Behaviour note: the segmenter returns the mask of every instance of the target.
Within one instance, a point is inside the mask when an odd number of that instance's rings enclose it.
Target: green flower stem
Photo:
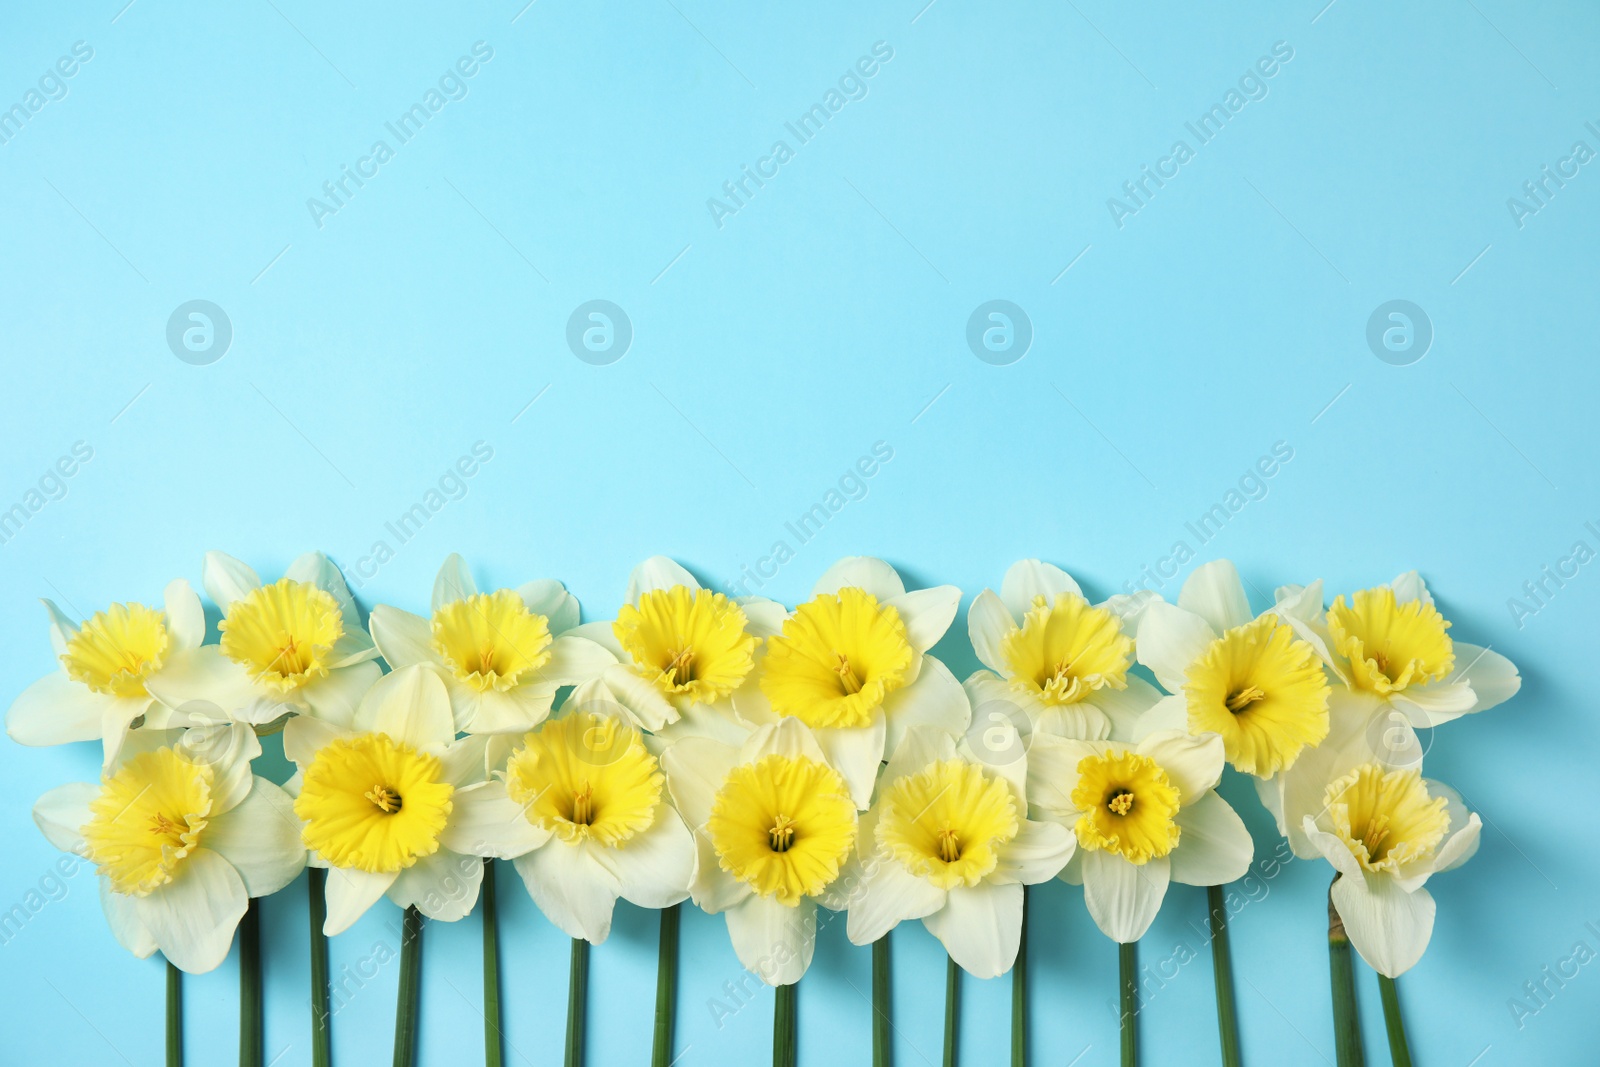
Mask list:
[[[182,1067],[183,1058],[182,1037],[182,1006],[181,971],[168,960],[166,967],[166,1067]]]
[[[652,1060],[652,1067],[671,1067],[677,992],[677,980],[681,905],[673,905],[660,912],[658,968]]]
[[[239,1067],[262,1067],[264,1046],[262,1023],[262,965],[260,949],[260,905],[258,899],[250,899],[245,914],[238,927],[239,950],[240,1036]]]
[[[1329,925],[1328,936],[1337,1067],[1364,1067],[1364,1056],[1361,1043],[1354,984],[1354,972],[1351,947],[1342,922],[1333,904],[1330,885],[1328,912]]]
[[[1137,1067],[1138,1051],[1137,1017],[1138,1013],[1138,988],[1137,967],[1138,945],[1136,941],[1119,945],[1120,1026],[1121,1036],[1121,1067]]]
[[[393,1067],[411,1067],[414,1061],[419,1010],[421,955],[423,917],[414,905],[404,910],[401,954],[394,1045]]]
[[[1216,1005],[1223,1067],[1241,1067],[1241,1063],[1227,918],[1223,886],[1208,886],[1207,891]]]
[[[959,996],[960,990],[960,968],[952,958],[947,958],[944,1034],[944,1048],[943,1067],[956,1067],[958,1050]]]
[[[872,1040],[872,1067],[888,1067],[892,1062],[890,1014],[891,1008],[890,951],[887,934],[874,942],[872,948],[872,995],[873,1017]]]
[[[501,1005],[498,958],[498,929],[494,859],[484,858],[481,889],[482,926],[483,1008],[485,1026],[485,1067],[502,1067]]]
[[[773,1067],[796,1067],[797,1059],[797,983],[776,987],[775,995],[773,1053]]]
[[[308,870],[308,879],[312,1021],[312,1067],[331,1067],[330,1033],[331,1019],[328,940],[323,928],[326,920],[325,869],[310,866]]]
[[[1027,942],[1029,921],[1028,908],[1028,886],[1023,886],[1022,919],[1018,951],[1012,971],[1013,980],[1011,1030],[1011,1067],[1026,1067],[1027,1061]]]
[[[584,1047],[589,957],[589,943],[582,939],[572,939],[569,978],[569,996],[564,1067],[581,1067],[584,1062]]]
[[[1411,1067],[1411,1060],[1395,980],[1380,974],[1378,978],[1393,1067]]]

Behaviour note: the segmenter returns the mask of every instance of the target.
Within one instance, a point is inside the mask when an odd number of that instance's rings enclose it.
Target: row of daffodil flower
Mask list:
[[[1321,582],[1279,588],[1273,606],[1253,613],[1234,565],[1220,560],[1197,568],[1172,604],[1149,592],[1092,604],[1067,572],[1037,560],[1020,561],[972,601],[966,623],[981,669],[961,683],[930,651],[956,619],[961,593],[951,585],[909,591],[888,563],[857,556],[831,566],[799,607],[709,591],[678,563],[656,556],[635,568],[615,621],[580,623],[579,602],[556,580],[483,593],[456,554],[438,572],[428,617],[380,604],[365,625],[339,570],[319,552],[300,557],[272,584],[238,560],[214,551],[204,558],[203,587],[221,613],[219,642],[208,645],[202,601],[182,578],[166,587],[164,609],[117,603],[77,625],[45,602],[60,669],[24,691],[7,714],[7,733],[25,745],[103,741],[101,781],[58,787],[37,801],[34,818],[50,841],[95,863],[110,929],[125,948],[200,973],[221,963],[250,901],[286,887],[306,865],[326,869],[324,934],[342,933],[382,897],[435,920],[458,921],[474,909],[486,859],[510,859],[542,913],[573,939],[604,941],[618,897],[657,910],[686,900],[724,917],[739,961],[771,986],[792,986],[811,963],[818,906],[846,913],[849,940],[872,945],[903,921],[920,919],[964,971],[982,979],[1006,973],[1018,958],[1027,886],[1058,879],[1083,886],[1086,908],[1105,935],[1129,946],[1151,926],[1171,883],[1216,887],[1245,875],[1253,856],[1252,835],[1216,789],[1226,763],[1249,776],[1297,857],[1324,857],[1335,870],[1330,904],[1362,959],[1389,979],[1416,964],[1430,937],[1435,907],[1424,883],[1474,854],[1481,824],[1451,789],[1421,776],[1415,731],[1496,705],[1518,690],[1518,672],[1502,655],[1457,641],[1416,573],[1325,603]],[[260,735],[278,730],[296,772],[283,787],[251,772]]]

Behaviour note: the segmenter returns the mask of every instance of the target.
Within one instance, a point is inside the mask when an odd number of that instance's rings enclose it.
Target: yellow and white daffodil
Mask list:
[[[796,983],[810,964],[814,950],[817,903],[831,899],[829,892],[852,853],[857,835],[857,808],[843,776],[831,764],[813,732],[798,719],[786,717],[756,729],[739,749],[706,737],[689,736],[673,743],[662,756],[668,789],[695,838],[699,858],[690,895],[709,914],[725,913],[732,943],[741,964],[770,986]]]
[[[1477,850],[1482,823],[1448,787],[1422,778],[1418,768],[1392,770],[1379,763],[1366,763],[1327,784],[1320,814],[1304,816],[1302,830],[1317,851],[1338,871],[1330,896],[1351,942],[1370,967],[1393,979],[1419,962],[1431,936],[1436,904],[1423,886],[1433,874],[1452,869],[1467,861]]]
[[[953,960],[976,978],[993,978],[1010,969],[1018,953],[1023,915],[1023,886],[1055,878],[1073,854],[1077,842],[1071,831],[1053,822],[1029,820],[1026,799],[1026,756],[999,768],[979,762],[954,734],[936,727],[911,726],[886,766],[872,808],[861,817],[855,866],[839,883],[857,882],[848,891],[848,938],[857,945],[872,944],[904,920],[918,919],[940,940]]]
[[[140,729],[127,741],[99,783],[72,783],[50,791],[36,802],[33,818],[53,845],[94,862],[99,876],[101,903],[116,940],[142,959],[159,949],[172,964],[192,974],[212,970],[226,957],[249,898],[271,895],[290,883],[307,864],[289,794],[268,780],[252,774],[250,761],[261,751],[253,730],[243,723],[183,730]]]
[[[1184,582],[1176,605],[1154,599],[1143,607],[1137,630],[1137,655],[1170,693],[1140,723],[1141,730],[1179,729],[1197,735],[1209,732],[1220,735],[1228,762],[1244,773],[1267,779],[1293,765],[1302,752],[1323,742],[1329,731],[1329,689],[1316,648],[1297,633],[1275,608],[1254,616],[1235,566],[1226,559],[1201,565]]]
[[[1339,597],[1324,613],[1322,582],[1277,589],[1277,611],[1318,654],[1333,678],[1329,737],[1272,782],[1257,784],[1263,800],[1299,857],[1318,854],[1302,830],[1305,817],[1321,817],[1326,784],[1370,760],[1396,769],[1418,766],[1424,750],[1415,729],[1434,727],[1499,704],[1519,691],[1521,679],[1514,665],[1498,652],[1449,638],[1450,622],[1440,614],[1420,576],[1410,571],[1386,585]]]
[[[50,640],[61,668],[29,686],[14,701],[5,718],[9,737],[23,745],[40,746],[103,739],[105,767],[112,765],[132,725],[160,707],[149,686],[174,662],[202,646],[206,627],[201,601],[187,581],[178,578],[166,586],[163,611],[138,603],[117,603],[76,625],[49,600],[43,601],[49,620]]]
[[[284,727],[284,753],[299,766],[289,785],[312,865],[327,868],[325,933],[331,936],[346,930],[383,895],[401,907],[414,906],[428,918],[453,922],[468,915],[476,902],[482,878],[482,860],[449,846],[463,816],[454,799],[460,790],[486,779],[484,737],[457,740],[448,692],[438,672],[415,664],[384,676],[363,696],[348,728],[311,716],[295,716]]]
[[[926,652],[945,634],[959,606],[960,590],[950,585],[907,592],[899,575],[889,564],[871,557],[849,557],[833,565],[814,586],[812,599],[798,606],[783,622],[780,633],[768,639],[751,679],[733,694],[734,708],[744,721],[761,726],[792,716],[806,725],[846,783],[858,809],[868,807],[881,763],[897,746],[906,729],[917,724],[938,726],[961,735],[970,723],[971,709],[965,692],[945,665]]]
[[[1077,849],[1059,877],[1084,887],[1087,908],[1101,931],[1120,943],[1128,943],[1141,938],[1157,914],[1170,882],[1203,886],[1225,884],[1245,875],[1253,855],[1252,838],[1237,814],[1215,791],[1225,763],[1224,742],[1213,732],[1196,737],[1179,731],[1159,731],[1132,745],[1123,742],[1065,739],[1046,734],[1035,734],[1027,758],[1027,793],[1033,817],[1058,823],[1076,834]]]
[[[997,701],[1009,702],[1025,711],[1032,729],[1067,737],[1098,739],[1129,734],[1133,723],[1161,698],[1153,686],[1128,672],[1135,657],[1131,631],[1117,611],[1125,596],[1092,606],[1070,574],[1053,565],[1033,559],[1016,562],[1006,571],[999,594],[988,588],[977,594],[968,612],[969,637],[979,660],[989,669],[970,676],[967,685],[974,707]]]
[[[761,597],[732,598],[705,588],[681,565],[660,555],[641,562],[629,576],[624,605],[615,620],[584,624],[573,631],[609,649],[616,661],[598,679],[580,687],[573,697],[581,704],[615,704],[625,708],[639,726],[666,740],[692,735],[710,736],[737,746],[749,731],[733,715],[731,695],[749,679],[761,641],[779,632],[786,611],[777,602]]]
[[[544,580],[481,594],[462,556],[451,553],[436,575],[429,619],[386,605],[375,606],[369,618],[373,640],[392,669],[421,664],[438,671],[446,686],[458,730],[473,733],[523,733],[546,719],[558,689],[592,678],[613,661],[605,649],[571,633],[579,618],[579,602],[556,580]]]
[[[570,936],[598,944],[608,937],[616,900],[621,897],[640,907],[661,909],[688,898],[696,866],[695,840],[666,796],[664,775],[636,728],[621,716],[574,709],[549,719],[519,740],[496,779],[459,789],[454,796],[455,813],[443,836],[444,847],[472,854],[512,860],[537,905],[550,921]]]
[[[356,605],[338,568],[320,552],[306,553],[292,562],[282,579],[265,585],[249,565],[215,550],[206,554],[203,570],[203,587],[222,612],[220,644],[183,650],[170,658],[166,669],[149,680],[149,690],[169,708],[182,708],[190,702],[207,702],[229,716],[259,727],[289,714],[312,714],[336,723],[348,724],[359,700],[380,675],[376,648],[362,625]]]

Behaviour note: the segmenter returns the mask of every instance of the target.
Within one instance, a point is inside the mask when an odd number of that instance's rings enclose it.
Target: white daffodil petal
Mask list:
[[[65,654],[71,639],[78,631],[78,626],[62,613],[57,605],[49,599],[41,599],[41,604],[46,608],[50,639],[53,653],[57,657]]]
[[[456,791],[452,797],[452,810],[447,824],[440,837],[441,847],[464,855],[511,859],[543,846],[551,837],[550,831],[532,824],[527,817],[523,806],[510,799],[501,780],[476,783]]]
[[[617,880],[621,896],[639,907],[659,909],[681,902],[689,896],[696,869],[696,852],[693,837],[676,811],[664,803],[658,806],[652,825],[614,849],[597,849],[592,853],[596,861],[607,868]]]
[[[172,881],[142,898],[137,898],[134,906],[138,918],[171,964],[188,973],[203,973],[215,969],[227,955],[238,923],[247,910],[248,898],[242,877],[224,857],[206,848],[197,848],[180,864]]]
[[[600,644],[613,654],[621,662],[629,662],[629,656],[615,636],[613,621],[596,621],[575,626],[566,631],[567,635],[581,637]]]
[[[1044,821],[1022,820],[1018,834],[999,848],[998,864],[990,879],[997,883],[1038,884],[1057,876],[1077,848],[1076,836],[1060,824]]]
[[[328,868],[326,884],[327,913],[322,931],[329,936],[336,936],[350,927],[386,893],[398,876],[398,872],[368,872],[352,868]]]
[[[747,632],[763,640],[780,634],[783,623],[788,613],[782,604],[764,597],[752,596],[736,598],[736,601],[745,613],[747,622],[746,628]]]
[[[1162,769],[1180,793],[1180,803],[1186,807],[1216,787],[1220,780],[1226,757],[1221,737],[1213,733],[1194,736],[1173,731],[1153,733],[1138,744],[1136,751],[1153,759]]]
[[[739,750],[706,738],[688,737],[668,747],[663,754],[660,761],[666,777],[668,789],[675,805],[691,829],[704,826],[709,820],[714,799],[732,769],[739,761]]]
[[[1137,661],[1151,670],[1165,689],[1172,693],[1181,692],[1188,667],[1205,652],[1217,635],[1203,618],[1180,607],[1158,601],[1147,605],[1139,625],[1136,643]]]
[[[450,922],[457,921],[470,914],[478,899],[483,875],[483,861],[477,857],[463,855],[442,846],[431,855],[418,858],[415,863],[401,871],[387,891],[388,898],[399,907],[415,906],[428,919]]]
[[[58,670],[31,684],[16,698],[6,715],[6,732],[16,743],[38,747],[101,739],[106,708],[118,698],[93,692],[86,686],[74,681],[63,671]]]
[[[886,601],[885,606],[893,607],[899,614],[906,627],[907,638],[916,650],[925,652],[942,638],[955,618],[961,596],[961,590],[952,584],[905,592]]]
[[[1137,866],[1114,852],[1085,850],[1080,852],[1085,901],[1091,916],[1103,933],[1120,943],[1131,943],[1144,935],[1158,912],[1170,881],[1170,863],[1167,857],[1156,858]]]
[[[1353,880],[1359,880],[1364,877],[1363,868],[1344,841],[1336,835],[1320,828],[1312,816],[1307,815],[1302,820],[1300,828],[1314,855],[1319,855],[1330,863],[1340,874]]]
[[[1214,792],[1209,792],[1193,803],[1183,807],[1174,819],[1181,834],[1178,847],[1169,854],[1171,879],[1180,883],[1199,886],[1222,885],[1240,878],[1249,870],[1254,851],[1253,839],[1241,818],[1223,798]]]
[[[882,776],[884,782],[892,782],[902,777],[918,773],[933,763],[956,758],[957,741],[949,731],[930,726],[919,725],[908,728],[901,742],[890,755]]]
[[[1451,834],[1440,847],[1434,859],[1434,872],[1438,873],[1454,869],[1464,863],[1474,855],[1478,849],[1480,842],[1482,822],[1476,813],[1472,813],[1467,818],[1465,825]]]
[[[1397,603],[1403,604],[1420,599],[1424,604],[1433,605],[1433,600],[1424,581],[1416,570],[1412,570],[1397,576],[1390,584],[1394,592]]]
[[[116,893],[110,889],[109,878],[99,878],[99,896],[103,910],[114,937],[123,947],[141,959],[147,958],[155,952],[158,947],[154,938],[139,917],[136,905],[138,898]]]
[[[787,906],[772,898],[753,894],[725,913],[731,941],[741,964],[771,986],[789,985],[799,980],[811,962],[815,940],[815,901],[803,896],[796,906]]]
[[[1469,710],[1474,714],[1493,707],[1512,697],[1520,688],[1521,680],[1517,669],[1509,659],[1489,649],[1461,642],[1454,642],[1455,665],[1452,680],[1466,682],[1476,695],[1476,702]]]
[[[306,865],[306,851],[301,838],[301,822],[294,812],[292,798],[278,786],[264,778],[255,777],[249,791],[239,803],[209,822],[203,838],[206,847],[218,853],[238,871],[249,897],[267,896],[287,886]]]
[[[1332,885],[1331,895],[1350,941],[1365,962],[1375,970],[1391,978],[1397,977],[1419,961],[1430,939],[1435,915],[1435,903],[1425,888],[1406,893],[1385,876],[1368,878],[1339,877]]]
[[[1082,595],[1081,586],[1061,568],[1035,559],[1017,561],[1007,571],[1002,581],[1000,599],[1018,622],[1033,606],[1036,598],[1042,597],[1047,604],[1052,604],[1063,593]]]
[[[314,716],[336,724],[349,724],[355,720],[358,708],[365,696],[378,682],[383,673],[375,661],[364,661],[330,671],[326,676],[315,680],[302,687],[299,693]],[[410,667],[403,670],[432,671],[425,667]]]
[[[843,778],[858,809],[864,809],[869,806],[879,770],[885,754],[886,726],[884,715],[875,715],[871,724],[864,727],[827,729],[818,732],[815,740],[826,760]],[[785,743],[780,748],[776,741],[772,749],[792,758],[806,755],[806,746]],[[779,725],[799,722],[792,719],[783,719]],[[785,735],[775,734],[775,739]]]
[[[968,629],[969,639],[978,658],[984,666],[1003,675],[1010,670],[1003,649],[1003,642],[1008,635],[1018,629],[1018,621],[993,590],[985,589],[974,598],[968,612]]]
[[[443,562],[432,587],[430,602],[430,612],[436,612],[448,604],[464,600],[478,594],[479,589],[463,557],[458,553],[450,553]]]
[[[74,782],[55,787],[44,794],[36,801],[33,810],[33,821],[52,845],[63,851],[83,855],[84,839],[81,830],[92,818],[90,804],[99,794],[99,787],[91,783]]]
[[[458,739],[446,748],[440,756],[441,764],[441,779],[459,790],[483,780],[490,765],[488,751],[493,735],[473,735]]]
[[[603,942],[609,934],[616,899],[620,893],[620,885],[615,875],[595,860],[587,843],[569,844],[559,839],[553,839],[546,845],[512,861],[534,901],[546,918],[570,937],[584,939],[595,945]]]
[[[282,732],[285,757],[303,768],[310,764],[320,750],[332,741],[350,734],[348,730],[323,721],[305,716],[295,716],[286,723]]]
[[[625,595],[625,602],[636,607],[641,597],[648,592],[667,589],[681,585],[692,591],[700,588],[700,583],[684,567],[667,557],[658,555],[647,559],[634,568],[629,577]]]
[[[199,597],[187,580],[179,578],[169,583],[164,591],[164,607],[172,650],[200,648],[204,640],[206,629],[204,610]]]
[[[438,651],[434,648],[430,620],[392,606],[379,604],[373,608],[369,620],[371,635],[380,653],[392,670],[417,664],[441,664],[442,660]]]
[[[1204,564],[1194,570],[1182,586],[1177,603],[1179,607],[1202,617],[1217,635],[1251,621],[1253,617],[1243,585],[1235,565],[1230,560],[1220,559]]]
[[[555,698],[555,688],[516,687],[505,692],[490,689],[480,692],[460,683],[451,676],[446,676],[446,687],[449,691],[452,710],[457,717],[456,727],[477,734],[504,735],[519,735],[535,728],[548,718]]]
[[[702,829],[692,834],[696,849],[696,866],[691,895],[695,905],[708,914],[719,914],[737,905],[753,894],[752,888],[720,869],[717,855],[707,832]]]
[[[556,638],[549,647],[549,659],[535,673],[539,683],[554,686],[576,685],[606,674],[609,668],[617,665],[617,658],[601,644],[584,638],[568,634]]]
[[[866,945],[878,940],[903,921],[924,918],[945,907],[947,892],[910,873],[901,863],[884,853],[875,853],[862,868],[864,876],[848,901],[847,935],[853,944]]]
[[[215,818],[229,812],[247,796],[256,780],[252,773],[252,761],[261,754],[261,745],[253,727],[243,723],[230,722],[218,725],[198,725],[178,733],[174,743],[178,753],[196,763],[210,766],[213,777],[211,788],[211,816]]]
[[[1123,689],[1105,688],[1095,691],[1084,701],[1105,715],[1110,724],[1112,738],[1121,741],[1131,741],[1155,731],[1147,728],[1140,734],[1146,715],[1156,706],[1167,698],[1151,684],[1130,674]],[[1175,728],[1186,729],[1186,722]]]
[[[1130,740],[1137,742],[1142,741],[1154,733],[1173,731],[1186,733],[1188,729],[1188,702],[1186,696],[1179,694],[1163,697],[1135,721]]]
[[[897,749],[907,729],[916,726],[931,726],[960,735],[966,731],[971,722],[972,706],[962,685],[942,662],[931,656],[924,656],[922,669],[914,683],[886,695],[883,704],[883,717],[886,721],[886,748],[890,753]]]
[[[643,728],[653,732],[678,719],[678,711],[654,684],[642,677],[628,664],[614,663],[603,668],[600,677],[616,701],[627,709]]]
[[[856,586],[876,598],[881,604],[905,593],[903,581],[893,567],[884,561],[873,557],[857,556],[843,558],[828,568],[813,587],[812,596],[837,593],[840,588]]]
[[[542,579],[520,585],[515,590],[530,612],[545,617],[551,634],[558,637],[579,624],[581,607],[577,598],[567,591],[561,582],[551,579]]]
[[[807,726],[795,718],[786,717],[753,732],[740,751],[740,761],[753,762],[769,755],[781,755],[791,759],[805,758],[820,762],[825,761],[826,757],[815,735]]]
[[[201,584],[210,598],[225,615],[235,601],[244,597],[262,584],[256,572],[241,561],[220,551],[209,551],[204,558]]]
[[[1071,797],[1079,782],[1078,767],[1085,758],[1102,754],[1110,748],[1105,742],[1082,741],[1041,734],[1033,737],[1028,753],[1027,795],[1033,808],[1053,813],[1071,814],[1075,818],[1078,813]]]
[[[198,713],[204,709],[189,707],[195,704],[210,705],[225,715],[247,721],[243,713],[257,704],[260,694],[246,669],[223,655],[220,646],[210,645],[177,652],[168,657],[161,671],[148,678],[146,684],[150,694],[170,708],[187,713]]]
[[[398,670],[379,679],[362,698],[354,716],[354,725],[358,731],[383,733],[393,739],[438,753],[455,739],[456,731],[447,690],[438,673],[425,667],[413,666]]]
[[[1024,891],[1020,884],[980,884],[975,886],[958,885],[950,890],[944,908],[923,918],[924,925],[944,946],[949,956],[971,976],[981,979],[997,977],[1013,966],[1020,944]]]

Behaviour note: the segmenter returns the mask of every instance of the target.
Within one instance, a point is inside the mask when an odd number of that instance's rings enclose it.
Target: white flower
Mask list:
[[[1023,913],[1023,885],[1040,883],[1057,875],[1075,851],[1074,834],[1056,823],[1028,820],[1026,798],[1026,755],[1002,768],[982,765],[950,732],[932,727],[911,727],[885,768],[873,807],[861,817],[856,869],[840,879],[839,888],[859,880],[848,892],[848,936],[855,945],[872,944],[904,920],[920,919],[957,963],[976,978],[994,978],[1012,967],[1019,947]]]
[[[974,673],[967,681],[975,709],[992,702],[1011,702],[1025,711],[1033,729],[1066,737],[1099,739],[1130,734],[1133,722],[1160,699],[1159,693],[1144,680],[1128,674],[1134,651],[1131,623],[1122,616],[1129,610],[1130,598],[1118,596],[1100,605],[1091,605],[1072,576],[1050,564],[1031,559],[1017,562],[1006,571],[999,595],[987,588],[976,596],[968,612],[969,635],[978,659],[990,670]]]
[[[235,558],[213,550],[205,556],[202,585],[223,613],[220,644],[182,650],[150,684],[152,694],[170,708],[181,709],[191,702],[208,702],[230,717],[262,726],[289,714],[313,714],[334,723],[349,724],[359,699],[380,676],[375,645],[361,624],[358,610],[337,567],[318,551],[298,556],[279,581],[265,586],[254,570]]]
[[[53,845],[93,861],[99,873],[101,902],[112,931],[122,945],[143,959],[158,949],[177,967],[192,974],[212,970],[226,957],[249,898],[271,895],[292,881],[307,862],[290,797],[276,785],[251,773],[250,761],[261,752],[253,730],[241,723],[183,731],[143,729],[128,740],[99,784],[75,783],[52,790],[36,802],[33,818]]]
[[[162,612],[138,603],[114,604],[77,626],[50,601],[43,601],[48,614],[51,644],[62,667],[34,683],[18,696],[6,715],[6,731],[12,739],[24,745],[39,746],[104,739],[104,766],[111,767],[133,723],[159,707],[149,687],[202,644],[206,630],[201,602],[186,580],[176,579],[166,587]]]
[[[511,859],[540,910],[567,935],[600,944],[608,936],[616,900],[621,897],[641,907],[662,909],[687,899],[697,863],[694,839],[664,794],[664,779],[656,759],[645,747],[638,731],[622,718],[569,709],[521,738],[496,780],[463,788],[454,795],[455,811],[442,839],[446,847],[473,854]]]
[[[893,567],[872,557],[849,557],[833,565],[815,585],[812,599],[800,605],[783,621],[781,633],[768,639],[750,680],[733,694],[734,707],[743,720],[760,726],[790,715],[807,724],[831,764],[843,775],[858,808],[867,808],[881,763],[895,749],[907,728],[918,724],[933,725],[961,734],[970,723],[971,711],[965,691],[941,661],[926,653],[947,631],[959,606],[960,590],[950,585],[908,592]]]
[[[698,859],[691,896],[707,914],[725,913],[730,937],[741,964],[771,986],[789,985],[799,980],[809,965],[814,951],[817,902],[825,897],[854,849],[858,811],[841,774],[832,767],[812,731],[796,719],[786,717],[756,730],[739,749],[705,737],[688,736],[672,744],[661,757],[669,790],[685,822],[694,830]]]
[[[1245,875],[1253,854],[1252,837],[1233,809],[1215,792],[1225,761],[1221,738],[1211,733],[1196,738],[1175,730],[1153,733],[1135,746],[1113,741],[1082,741],[1035,734],[1028,756],[1028,796],[1034,817],[1057,822],[1075,832],[1079,846],[1060,876],[1064,881],[1083,884],[1088,911],[1103,932],[1118,942],[1128,943],[1141,938],[1157,914],[1170,882],[1206,886],[1228,883]]]
[[[342,933],[384,895],[400,907],[415,906],[428,918],[452,922],[468,915],[478,898],[483,861],[450,845],[462,845],[462,825],[468,814],[453,802],[458,792],[485,779],[485,736],[457,740],[448,694],[438,672],[413,665],[384,676],[362,698],[348,728],[312,716],[295,716],[283,728],[284,751],[300,768],[289,784],[312,865],[328,868],[326,934]]]
[[[375,606],[370,619],[373,641],[393,669],[420,664],[438,671],[447,687],[457,729],[473,733],[519,733],[532,728],[548,717],[557,689],[593,678],[614,661],[606,650],[572,633],[579,619],[579,602],[556,580],[543,580],[487,594],[480,593],[461,555],[451,554],[439,570],[432,592],[431,619],[385,605]]]
[[[1370,762],[1327,784],[1321,814],[1303,818],[1303,831],[1320,854],[1339,872],[1329,892],[1351,943],[1370,966],[1390,978],[1396,977],[1417,963],[1430,940],[1436,905],[1424,886],[1433,874],[1453,869],[1471,857],[1478,847],[1481,822],[1449,787],[1422,778],[1418,769],[1394,770]]]

